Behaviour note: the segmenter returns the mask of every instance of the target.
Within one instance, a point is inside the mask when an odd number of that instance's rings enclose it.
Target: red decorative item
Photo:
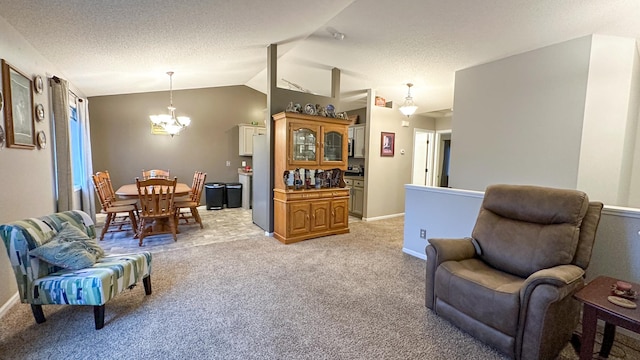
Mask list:
[[[616,284],[616,286],[619,290],[624,291],[628,291],[632,289],[632,285],[629,283],[622,281],[617,281]]]

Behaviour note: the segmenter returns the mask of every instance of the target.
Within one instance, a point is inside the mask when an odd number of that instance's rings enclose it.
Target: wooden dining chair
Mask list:
[[[106,170],[101,172],[96,172],[95,176],[96,176],[101,180],[105,181],[107,185],[106,189],[108,193],[108,197],[111,199],[111,206],[116,206],[114,207],[133,205],[135,208],[135,213],[138,217],[138,199],[119,199],[116,194],[112,184],[109,172]]]
[[[119,232],[131,230],[136,234],[138,230],[137,217],[137,208],[133,205],[116,205],[114,204],[110,195],[109,186],[104,178],[93,175],[92,177],[95,190],[99,198],[102,208],[100,212],[106,214],[105,222],[100,235],[100,240],[102,240],[107,232]]]
[[[199,223],[201,230],[203,227],[202,221],[197,208],[200,204],[202,192],[204,187],[206,177],[206,173],[200,172],[196,172],[194,176],[194,181],[191,194],[190,199],[177,201],[175,202],[176,214],[176,220],[179,225],[180,220],[184,220],[184,224],[190,224],[189,219],[194,219],[194,223]],[[182,212],[181,209],[185,209],[188,208],[189,212]]]
[[[136,178],[140,207],[140,222],[138,234],[139,238],[139,246],[142,246],[145,237],[153,235],[172,233],[174,241],[177,241],[177,233],[175,217],[174,197],[177,180],[175,176],[173,180],[156,178],[144,180]]]
[[[160,169],[144,170],[143,168],[142,172],[142,176],[143,180],[153,179],[154,178],[165,179],[169,179],[170,175],[169,169],[166,170]]]

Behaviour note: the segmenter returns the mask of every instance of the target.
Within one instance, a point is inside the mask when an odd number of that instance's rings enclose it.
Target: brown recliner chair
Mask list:
[[[515,359],[554,359],[568,342],[579,320],[580,303],[571,296],[584,285],[584,275],[589,262],[603,204],[599,202],[589,202],[588,196],[580,191],[531,186],[509,185],[493,185],[488,187],[471,238],[457,239],[430,239],[427,247],[426,288],[426,306],[461,329]]]

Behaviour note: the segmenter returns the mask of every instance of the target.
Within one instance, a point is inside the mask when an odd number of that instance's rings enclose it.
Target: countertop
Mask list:
[[[364,181],[365,180],[364,176],[354,175],[344,175],[344,177],[345,179],[360,180]]]
[[[252,170],[250,171],[246,171],[246,170],[242,168],[238,168],[238,174],[241,175],[252,176]]]

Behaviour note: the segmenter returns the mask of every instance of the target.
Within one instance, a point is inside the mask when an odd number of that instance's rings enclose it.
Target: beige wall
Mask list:
[[[44,131],[49,143],[45,149],[41,150],[37,149],[29,150],[10,148],[4,147],[0,149],[0,168],[3,169],[0,178],[0,224],[28,217],[35,217],[51,213],[55,209],[53,168],[51,147],[52,139],[50,121],[50,88],[46,82],[43,94],[34,94],[34,104],[42,103],[45,109],[46,116],[44,121],[35,123],[35,131]],[[55,66],[45,59],[30,46],[4,19],[0,17],[0,56],[14,67],[30,77],[40,75],[44,79],[52,75],[61,75]],[[15,278],[8,259],[4,245],[0,245],[0,315],[9,301],[17,292]],[[0,113],[0,124],[5,132],[4,108]]]
[[[382,107],[374,106],[375,90],[369,90],[369,103],[367,109],[366,141],[365,180],[366,184],[363,219],[371,220],[403,214],[405,210],[405,195],[404,184],[411,184],[411,175],[413,156],[413,134],[415,128],[434,130],[434,123],[432,119],[416,115],[409,118],[409,127],[403,127],[402,122],[408,119],[395,107]],[[381,132],[390,132],[395,133],[394,157],[380,156]]]
[[[488,185],[494,183],[515,183],[579,189],[585,191],[592,199],[602,201],[608,205],[640,207],[640,203],[631,203],[632,195],[640,193],[640,183],[632,181],[632,164],[640,159],[640,144],[636,144],[639,100],[638,85],[639,78],[638,53],[635,39],[592,35],[564,42],[456,72],[455,99],[453,118],[450,183],[455,188],[482,191]]]
[[[190,184],[195,170],[207,172],[207,181],[238,182],[237,168],[245,161],[251,166],[251,157],[238,156],[238,124],[257,121],[262,125],[266,106],[266,95],[245,86],[230,86],[230,87],[178,90],[173,90],[173,102],[178,115],[191,116],[192,124],[179,135],[172,137],[165,135],[151,135],[149,115],[166,112],[169,101],[169,91],[94,97],[89,98],[89,107],[94,171],[109,170],[115,188],[123,184],[135,182],[135,178],[140,176],[141,170],[155,168],[169,169],[172,176],[177,176],[179,181]],[[231,166],[226,166],[226,161],[230,161]]]
[[[539,49],[456,72],[452,134],[451,160],[449,185],[455,188],[482,191],[491,183],[520,183],[569,188],[576,188],[582,126],[591,42],[590,36]]]

